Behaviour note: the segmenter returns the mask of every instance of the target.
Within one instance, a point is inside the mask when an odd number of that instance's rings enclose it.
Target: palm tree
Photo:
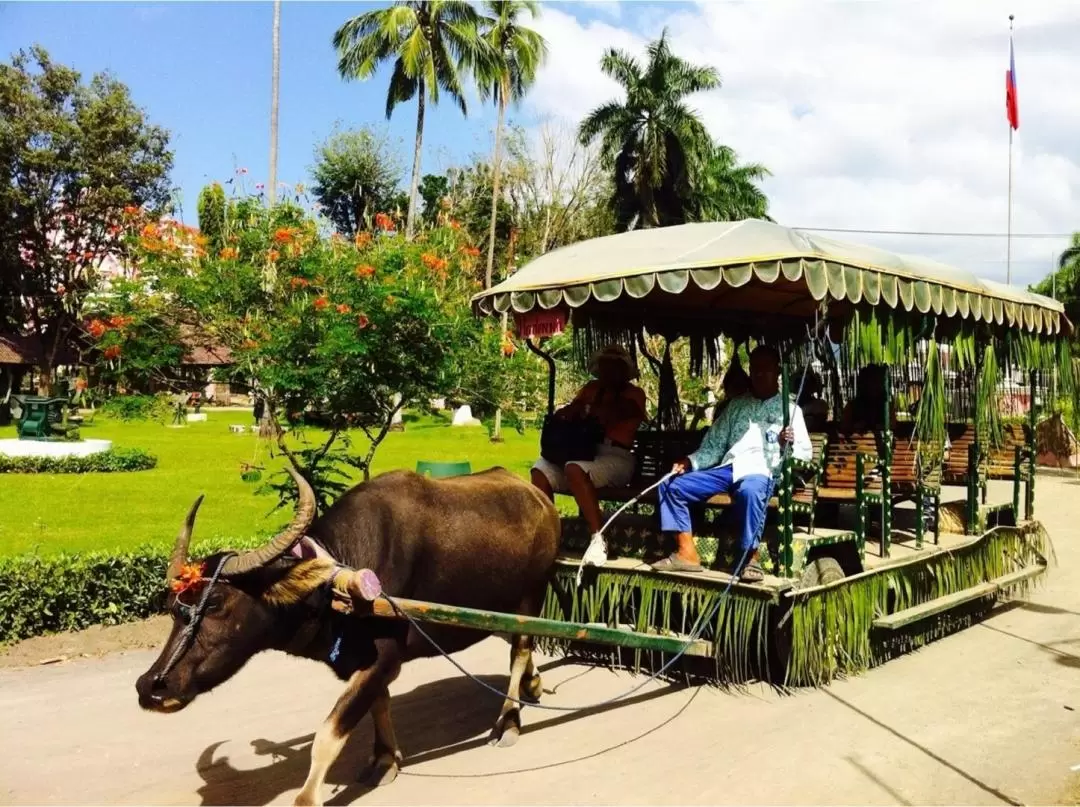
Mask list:
[[[771,220],[768,214],[768,199],[757,183],[771,175],[770,171],[760,163],[739,164],[735,150],[725,145],[713,144],[694,171],[693,214],[696,219],[702,221],[733,221],[751,218]]]
[[[338,70],[343,79],[364,79],[370,78],[381,64],[393,60],[393,69],[387,94],[386,115],[388,120],[397,104],[417,98],[417,120],[413,165],[405,235],[410,238],[414,231],[426,102],[439,103],[440,91],[446,93],[466,116],[467,109],[462,87],[462,73],[485,61],[486,47],[479,35],[480,16],[470,3],[460,0],[400,0],[389,7],[363,13],[348,20],[334,33],[333,42],[339,56]]]
[[[490,288],[492,282],[501,161],[501,145],[506,108],[510,104],[519,102],[535,80],[537,69],[547,57],[547,43],[540,34],[520,24],[520,18],[526,10],[535,20],[539,15],[539,4],[533,0],[484,0],[484,9],[489,16],[484,19],[483,36],[490,49],[490,62],[477,70],[477,79],[483,99],[494,98],[498,111],[493,158],[492,197],[486,272],[486,287]]]
[[[720,87],[721,79],[716,68],[691,65],[671,52],[665,28],[659,39],[649,44],[647,50],[648,62],[644,67],[630,55],[617,49],[607,49],[601,61],[601,70],[624,87],[626,98],[621,101],[610,101],[594,109],[581,123],[578,134],[582,145],[588,145],[600,137],[604,156],[614,169],[615,188],[613,204],[619,229],[629,229],[639,222],[647,228],[686,222],[690,196],[689,166],[711,147],[711,138],[696,114],[684,101],[688,95]]]

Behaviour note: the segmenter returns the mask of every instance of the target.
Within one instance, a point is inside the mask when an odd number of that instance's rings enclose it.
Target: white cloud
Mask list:
[[[799,3],[789,2],[701,3],[692,7],[623,3],[620,16],[597,17],[585,3],[548,5],[535,25],[549,41],[550,57],[526,103],[530,113],[580,120],[593,106],[619,95],[619,88],[598,70],[602,51],[611,46],[637,53],[667,25],[675,52],[692,62],[715,65],[723,77],[722,89],[691,99],[712,132],[747,160],[764,162],[774,175],[767,183],[774,218],[787,225],[899,230],[1002,232],[1006,230],[1008,135],[1003,77],[1008,64],[1008,6],[994,0],[933,3],[887,2]],[[1080,56],[1080,4],[1031,2],[1021,7],[1015,36],[1021,125],[1014,138],[1012,231],[1065,233],[1080,228]],[[928,256],[1004,280],[1006,240],[852,235],[841,237]],[[1043,277],[1065,240],[1013,239],[1013,283],[1027,283]]]

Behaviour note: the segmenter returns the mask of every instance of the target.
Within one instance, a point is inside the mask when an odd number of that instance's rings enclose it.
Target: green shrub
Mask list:
[[[170,396],[165,393],[155,395],[121,395],[110,398],[101,408],[101,414],[106,417],[123,422],[144,421],[159,421],[164,423],[171,417],[174,407]]]
[[[126,472],[149,470],[157,466],[157,457],[141,449],[111,449],[87,456],[49,457],[11,457],[0,454],[0,473],[47,474],[47,473],[72,474]]]
[[[48,633],[80,629],[99,624],[111,625],[145,618],[161,612],[166,596],[165,575],[170,547],[148,547],[120,553],[97,552],[42,557],[30,555],[0,560],[0,643],[14,641]],[[261,543],[257,537],[238,541],[203,541],[192,547],[192,557],[202,557],[222,549],[247,549]]]

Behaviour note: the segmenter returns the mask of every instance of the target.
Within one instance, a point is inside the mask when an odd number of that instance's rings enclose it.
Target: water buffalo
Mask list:
[[[435,481],[408,471],[390,472],[351,489],[315,520],[315,496],[306,481],[290,469],[300,494],[293,522],[265,546],[242,554],[217,553],[192,566],[186,563],[187,550],[201,497],[194,504],[174,546],[166,579],[174,583],[167,603],[174,618],[171,633],[158,658],[136,684],[140,707],[159,712],[176,711],[233,676],[254,654],[271,648],[326,663],[348,686],[314,737],[309,772],[296,804],[318,804],[327,770],[364,714],[371,710],[375,729],[371,783],[387,784],[396,777],[402,757],[393,732],[388,688],[406,661],[436,654],[431,645],[405,621],[342,614],[331,608],[331,585],[340,565],[372,569],[390,595],[532,616],[539,613],[559,543],[560,521],[552,503],[530,485],[501,467],[484,472]],[[534,699],[540,696],[540,679],[533,666],[530,637],[511,636],[509,695]],[[459,651],[486,637],[479,631],[431,625],[428,633],[449,652]],[[520,715],[515,703],[507,698],[492,731],[493,743],[512,745],[520,732]],[[334,558],[299,558],[288,550],[311,538]]]

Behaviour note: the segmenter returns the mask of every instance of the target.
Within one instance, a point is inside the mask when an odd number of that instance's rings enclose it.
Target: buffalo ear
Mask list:
[[[261,573],[264,577],[264,585],[261,590],[260,598],[270,606],[285,607],[297,604],[330,580],[334,573],[335,565],[326,559],[313,559],[300,561],[287,559],[278,561],[252,574]]]

